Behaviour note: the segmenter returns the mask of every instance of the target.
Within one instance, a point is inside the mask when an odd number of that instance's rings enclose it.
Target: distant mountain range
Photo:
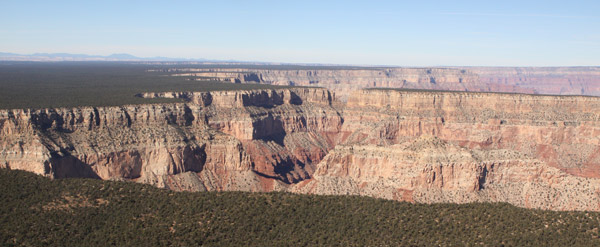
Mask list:
[[[206,62],[212,60],[202,59],[175,58],[165,57],[137,57],[133,55],[124,53],[112,54],[107,56],[82,54],[58,53],[45,53],[23,54],[0,52],[0,61],[193,61]]]

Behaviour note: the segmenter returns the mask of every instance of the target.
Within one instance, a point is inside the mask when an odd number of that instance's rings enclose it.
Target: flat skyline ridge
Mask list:
[[[436,68],[485,67],[513,67],[549,68],[572,67],[583,67],[600,68],[600,65],[576,65],[554,66],[499,66],[471,65],[457,66],[451,65],[417,66],[388,65],[382,64],[343,64],[321,63],[294,63],[280,62],[258,61],[226,60],[199,58],[185,58],[163,57],[140,57],[127,53],[115,53],[107,55],[80,54],[66,53],[65,52],[53,53],[38,52],[31,54],[21,54],[9,52],[4,52],[0,51],[0,62],[163,62],[186,63],[228,64],[233,65],[238,64],[242,65],[246,64],[250,65],[254,64],[261,65],[288,65],[311,66],[335,66],[356,67],[375,68],[379,67],[384,68]]]

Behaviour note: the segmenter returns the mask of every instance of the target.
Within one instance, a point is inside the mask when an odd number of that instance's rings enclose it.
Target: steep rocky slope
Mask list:
[[[258,191],[271,190],[279,183],[290,183],[310,177],[316,163],[335,145],[331,135],[338,133],[342,122],[340,114],[331,107],[331,96],[326,89],[290,89],[283,90],[228,91],[205,93],[170,93],[168,97],[182,97],[190,99],[189,104],[137,105],[118,107],[86,107],[70,109],[20,110],[4,110],[0,114],[1,142],[0,162],[4,167],[27,170],[57,178],[70,177],[94,177],[104,179],[127,179],[179,190],[235,190]],[[147,94],[146,97],[154,97],[160,94]]]
[[[499,67],[477,67],[472,69],[480,76],[481,83],[490,83],[508,86],[515,85],[521,87],[533,89],[536,93],[549,94],[574,95],[593,95],[600,96],[600,67]]]
[[[339,69],[264,69],[220,68],[207,69],[193,68],[182,68],[169,70],[175,75],[182,76],[196,76],[200,80],[211,78],[222,81],[248,83],[263,83],[281,85],[323,86],[335,92],[341,100],[345,100],[353,90],[370,87],[426,89],[462,91],[491,92],[506,92],[574,95],[580,94],[600,96],[600,68],[595,67],[448,67],[435,67],[431,68],[361,68]]]
[[[296,88],[290,89],[211,92],[143,93],[142,97],[184,98],[188,103],[29,110],[5,110],[0,113],[0,165],[13,169],[22,169],[57,178],[70,177],[94,177],[104,179],[133,180],[176,190],[206,190],[285,191],[322,194],[352,194],[419,202],[444,202],[501,201],[524,207],[564,210],[600,210],[600,159],[598,155],[600,138],[600,98],[581,96],[544,96],[536,95],[402,90],[360,90],[350,94],[345,105],[338,102],[328,90],[319,88]]]
[[[351,95],[345,110],[340,142],[323,160],[318,166],[313,179],[298,184],[292,190],[307,193],[332,194],[357,194],[421,202],[505,201],[520,206],[553,209],[599,210],[600,206],[599,194],[600,190],[598,148],[600,129],[599,114],[600,98],[579,96],[541,96],[516,94],[364,90]]]

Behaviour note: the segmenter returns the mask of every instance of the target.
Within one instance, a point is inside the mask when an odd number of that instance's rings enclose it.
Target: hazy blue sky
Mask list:
[[[61,52],[106,55],[114,53],[127,53],[144,57],[156,56],[284,62],[397,65],[410,66],[460,65],[504,65],[527,66],[570,65],[600,65],[600,0],[580,1],[573,0],[501,1],[324,1],[185,1],[181,0],[161,1],[54,1],[0,0],[0,52],[28,53],[43,52]]]

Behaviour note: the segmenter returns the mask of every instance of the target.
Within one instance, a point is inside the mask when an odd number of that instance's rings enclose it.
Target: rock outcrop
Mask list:
[[[549,96],[514,94],[380,90],[362,90],[350,96],[344,112],[344,123],[339,143],[319,164],[312,179],[298,184],[291,190],[306,193],[333,194],[354,194],[420,202],[447,202],[502,201],[525,207],[567,210],[600,210],[600,161],[597,156],[600,130],[600,98],[580,96]]]
[[[515,85],[520,87],[532,89],[537,93],[543,94],[566,95],[591,95],[600,96],[600,67],[475,67],[471,69],[476,72],[480,78],[480,82],[486,84],[490,83],[505,86],[510,86]]]
[[[141,93],[141,97],[165,97],[186,99],[186,103],[46,109],[40,110],[0,110],[0,166],[12,169],[21,169],[56,178],[81,177],[137,181],[175,190],[203,191],[208,190],[281,191],[340,195],[351,194],[425,203],[444,202],[460,203],[480,201],[505,202],[524,207],[564,210],[600,210],[600,111],[600,98],[585,96],[555,96],[519,94],[368,89],[356,91],[348,96],[346,105],[335,101],[335,97],[325,88],[294,88],[288,89],[209,92]]]
[[[278,183],[289,183],[309,177],[314,165],[334,146],[333,136],[341,129],[341,116],[331,105],[331,96],[326,89],[299,89],[279,90],[231,91],[204,93],[168,93],[173,97],[184,97],[191,100],[185,104],[137,105],[118,107],[86,107],[70,109],[18,110],[3,110],[0,115],[1,139],[0,161],[5,168],[27,170],[55,178],[76,177],[91,177],[105,179],[132,180],[180,190],[236,190],[259,191],[271,190]],[[158,94],[146,94],[145,97],[161,96]]]
[[[256,69],[234,68],[177,68],[169,71],[177,76],[194,76],[199,80],[214,80],[237,83],[259,83],[283,85],[320,86],[332,90],[343,102],[355,90],[365,88],[401,88],[460,91],[529,93],[564,95],[593,95],[600,96],[600,67],[444,67],[422,68],[378,68],[374,67],[336,68],[324,67],[320,69],[307,68],[303,69]]]

